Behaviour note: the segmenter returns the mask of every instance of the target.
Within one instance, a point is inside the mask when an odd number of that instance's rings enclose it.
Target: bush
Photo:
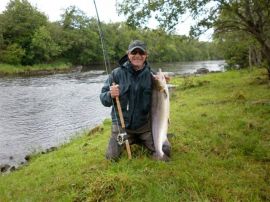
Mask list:
[[[21,64],[22,59],[25,54],[25,52],[19,45],[15,43],[8,46],[7,47],[5,50],[1,51],[0,57],[0,61],[4,63],[16,65]]]

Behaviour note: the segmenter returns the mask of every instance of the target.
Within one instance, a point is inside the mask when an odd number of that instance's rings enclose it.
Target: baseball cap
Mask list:
[[[140,49],[145,52],[146,50],[146,45],[143,41],[137,40],[135,40],[131,42],[128,47],[128,52],[132,52],[133,50],[137,48]]]

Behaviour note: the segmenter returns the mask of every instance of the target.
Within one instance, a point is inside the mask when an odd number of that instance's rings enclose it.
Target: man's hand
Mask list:
[[[112,98],[118,97],[120,95],[119,86],[120,85],[114,85],[110,86],[110,94]]]

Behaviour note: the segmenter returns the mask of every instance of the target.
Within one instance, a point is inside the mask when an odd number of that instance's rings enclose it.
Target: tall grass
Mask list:
[[[29,164],[12,173],[0,176],[0,201],[270,201],[270,83],[260,69],[252,72],[242,71],[233,71],[197,77],[179,78],[173,78],[171,82],[177,86],[171,97],[171,121],[169,132],[173,134],[170,138],[172,145],[172,159],[167,163],[152,160],[147,151],[137,146],[132,145],[133,160],[128,160],[125,152],[120,161],[116,163],[106,161],[104,155],[108,141],[110,130],[110,121],[106,120],[100,129],[92,135],[85,134],[75,139],[53,152],[43,155],[37,155],[32,158]]]

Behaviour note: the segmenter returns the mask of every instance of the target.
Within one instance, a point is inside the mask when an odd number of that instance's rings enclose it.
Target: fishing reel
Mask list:
[[[118,137],[116,138],[119,145],[122,145],[125,141],[127,138],[127,134],[125,133],[120,133],[116,136]]]

